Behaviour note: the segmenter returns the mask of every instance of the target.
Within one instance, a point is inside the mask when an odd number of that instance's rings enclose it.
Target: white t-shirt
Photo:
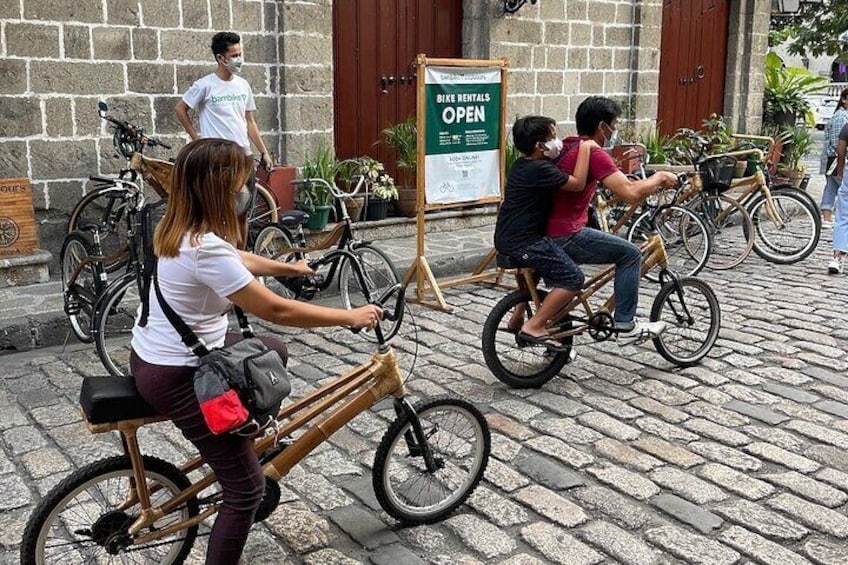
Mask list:
[[[233,141],[244,147],[247,153],[251,155],[245,112],[257,110],[251,89],[247,81],[234,74],[229,81],[222,80],[213,72],[194,82],[182,99],[189,107],[198,111],[201,138],[216,137]]]
[[[191,247],[188,233],[182,240],[178,257],[172,258],[159,258],[158,263],[159,286],[166,301],[191,329],[210,348],[223,346],[229,320],[226,315],[232,304],[225,297],[247,286],[254,278],[244,265],[235,247],[210,232],[201,236],[198,247]],[[149,363],[170,366],[199,366],[199,359],[182,343],[181,339],[162,311],[153,288],[151,288],[149,298],[149,316],[147,325],[143,328],[136,325],[133,329],[132,348],[140,358]]]

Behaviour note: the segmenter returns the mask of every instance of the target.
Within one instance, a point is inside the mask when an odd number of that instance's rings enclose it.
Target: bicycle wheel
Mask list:
[[[542,345],[527,342],[520,339],[515,329],[510,329],[509,322],[516,309],[522,310],[525,321],[534,315],[535,306],[529,292],[525,290],[516,290],[504,297],[493,307],[484,324],[482,335],[482,349],[485,361],[494,376],[511,388],[538,388],[557,375],[570,358],[570,347],[573,341],[572,337],[565,338],[560,342],[569,349],[564,351],[553,351]],[[539,289],[539,295],[543,301],[548,292]]]
[[[96,230],[99,237],[101,251],[104,256],[118,256],[127,247],[125,219],[128,203],[128,189],[119,185],[107,185],[93,190],[84,195],[71,212],[68,223],[68,233],[76,231]],[[120,257],[114,261],[104,265],[105,271],[111,273],[117,271],[126,264],[127,257]]]
[[[455,398],[439,397],[418,404],[414,407],[428,445],[438,467],[433,473],[426,468],[421,449],[416,445],[409,420],[405,413],[394,421],[384,435],[376,451],[372,473],[372,482],[376,497],[381,506],[389,515],[406,524],[424,524],[439,521],[451,513],[465,501],[480,481],[487,465],[491,447],[490,433],[485,418],[471,403]]]
[[[378,298],[381,294],[394,285],[402,281],[390,258],[381,250],[369,244],[362,244],[350,250],[358,258],[371,300]],[[345,308],[350,309],[365,305],[369,303],[352,266],[349,260],[343,259],[339,271],[339,287],[342,304]],[[383,337],[387,340],[393,337],[399,329],[402,321],[404,307],[402,302],[400,311],[396,313],[396,319],[392,321],[385,320],[380,322]],[[365,330],[360,333],[371,341],[376,341],[375,332]]]
[[[121,456],[106,459],[90,464],[74,472],[54,487],[35,509],[24,530],[20,553],[21,563],[25,565],[39,565],[85,563],[111,563],[113,559],[119,562],[170,564],[181,563],[186,559],[196,537],[198,526],[188,528],[143,545],[134,545],[128,529],[141,513],[139,503],[127,504],[137,498],[133,491],[133,471],[129,457]],[[191,485],[186,476],[173,465],[158,458],[142,456],[143,463],[153,506],[160,505]],[[193,497],[171,514],[165,515],[138,535],[146,535],[198,515],[199,509],[197,498]]]
[[[650,321],[663,321],[667,323],[667,329],[659,336],[652,340],[661,357],[678,366],[687,367],[697,363],[711,350],[717,339],[720,328],[720,306],[714,293],[706,282],[695,278],[679,278],[679,288],[675,282],[666,283],[659,291],[654,301],[650,315]]]
[[[818,214],[817,218],[821,218],[821,211],[819,206],[819,202],[814,199],[806,190],[803,190],[790,184],[782,183],[781,184],[770,186],[769,189],[771,193],[785,193],[794,194],[804,201]]]
[[[292,262],[296,259],[291,251],[294,247],[290,234],[280,226],[272,225],[264,228],[259,232],[253,247],[253,252],[260,256],[283,262]],[[283,298],[296,299],[296,294],[291,288],[292,278],[263,276],[257,279],[265,286]]]
[[[94,306],[99,294],[99,280],[94,263],[82,264],[89,256],[88,250],[91,242],[80,232],[72,232],[65,237],[60,253],[61,277],[63,292],[64,308],[73,332],[79,341],[83,343],[92,343],[92,337],[91,330]]]
[[[141,301],[138,282],[134,276],[127,276],[110,286],[95,307],[95,317],[93,327],[93,334],[98,356],[109,374],[115,376],[130,376],[130,343],[132,331]],[[154,301],[156,296],[151,292]]]
[[[712,247],[707,263],[707,267],[718,270],[730,269],[740,264],[749,256],[754,244],[754,239],[752,221],[748,212],[738,201],[724,195],[710,194],[704,194],[687,206],[700,215],[709,230],[712,242]]]
[[[712,242],[708,228],[700,217],[691,210],[677,205],[673,205],[644,213],[636,219],[627,235],[627,240],[639,246],[655,234],[659,234],[663,241],[668,259],[668,268],[682,276],[693,276],[701,271],[708,261],[712,247]],[[645,275],[648,280],[658,283],[659,279],[655,272],[650,272]]]
[[[774,207],[768,206],[765,196],[760,196],[751,202],[749,209],[756,237],[753,248],[755,253],[767,261],[777,264],[789,264],[803,260],[815,250],[821,235],[821,219],[817,208],[811,208],[806,200],[790,192],[781,191],[770,194]]]
[[[253,208],[248,219],[249,232],[258,233],[267,226],[275,225],[279,220],[279,216],[278,207],[273,195],[268,188],[263,185],[257,179],[256,186],[256,193]]]

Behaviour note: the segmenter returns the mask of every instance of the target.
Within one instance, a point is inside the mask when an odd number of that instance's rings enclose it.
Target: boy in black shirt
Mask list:
[[[558,245],[545,233],[554,193],[558,190],[581,191],[585,186],[591,147],[598,147],[594,141],[581,141],[574,173],[570,176],[560,171],[550,160],[559,156],[562,144],[556,135],[556,122],[551,118],[540,116],[527,116],[516,120],[512,130],[514,145],[524,155],[511,166],[506,182],[505,195],[499,211],[494,237],[495,248],[521,265],[538,270],[551,290],[536,314],[527,321],[523,321],[523,314],[518,308],[510,321],[511,329],[518,330],[521,337],[529,341],[541,343],[555,349],[561,345],[547,340],[546,323],[581,290],[584,280],[583,272]]]

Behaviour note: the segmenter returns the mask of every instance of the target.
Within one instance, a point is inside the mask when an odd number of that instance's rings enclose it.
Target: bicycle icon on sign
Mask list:
[[[442,182],[439,186],[439,191],[443,194],[452,193],[456,190],[454,185],[451,181],[447,180]]]

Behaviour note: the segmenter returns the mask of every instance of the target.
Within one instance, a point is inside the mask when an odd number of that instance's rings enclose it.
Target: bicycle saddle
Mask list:
[[[279,218],[279,224],[286,227],[295,227],[306,224],[309,218],[308,213],[298,210],[293,210],[289,211],[281,212]]]
[[[144,399],[139,395],[132,377],[120,377],[109,376],[105,377],[84,377],[80,393],[80,404],[89,423],[94,424],[114,423],[119,421],[159,416],[158,412],[148,405]]]

